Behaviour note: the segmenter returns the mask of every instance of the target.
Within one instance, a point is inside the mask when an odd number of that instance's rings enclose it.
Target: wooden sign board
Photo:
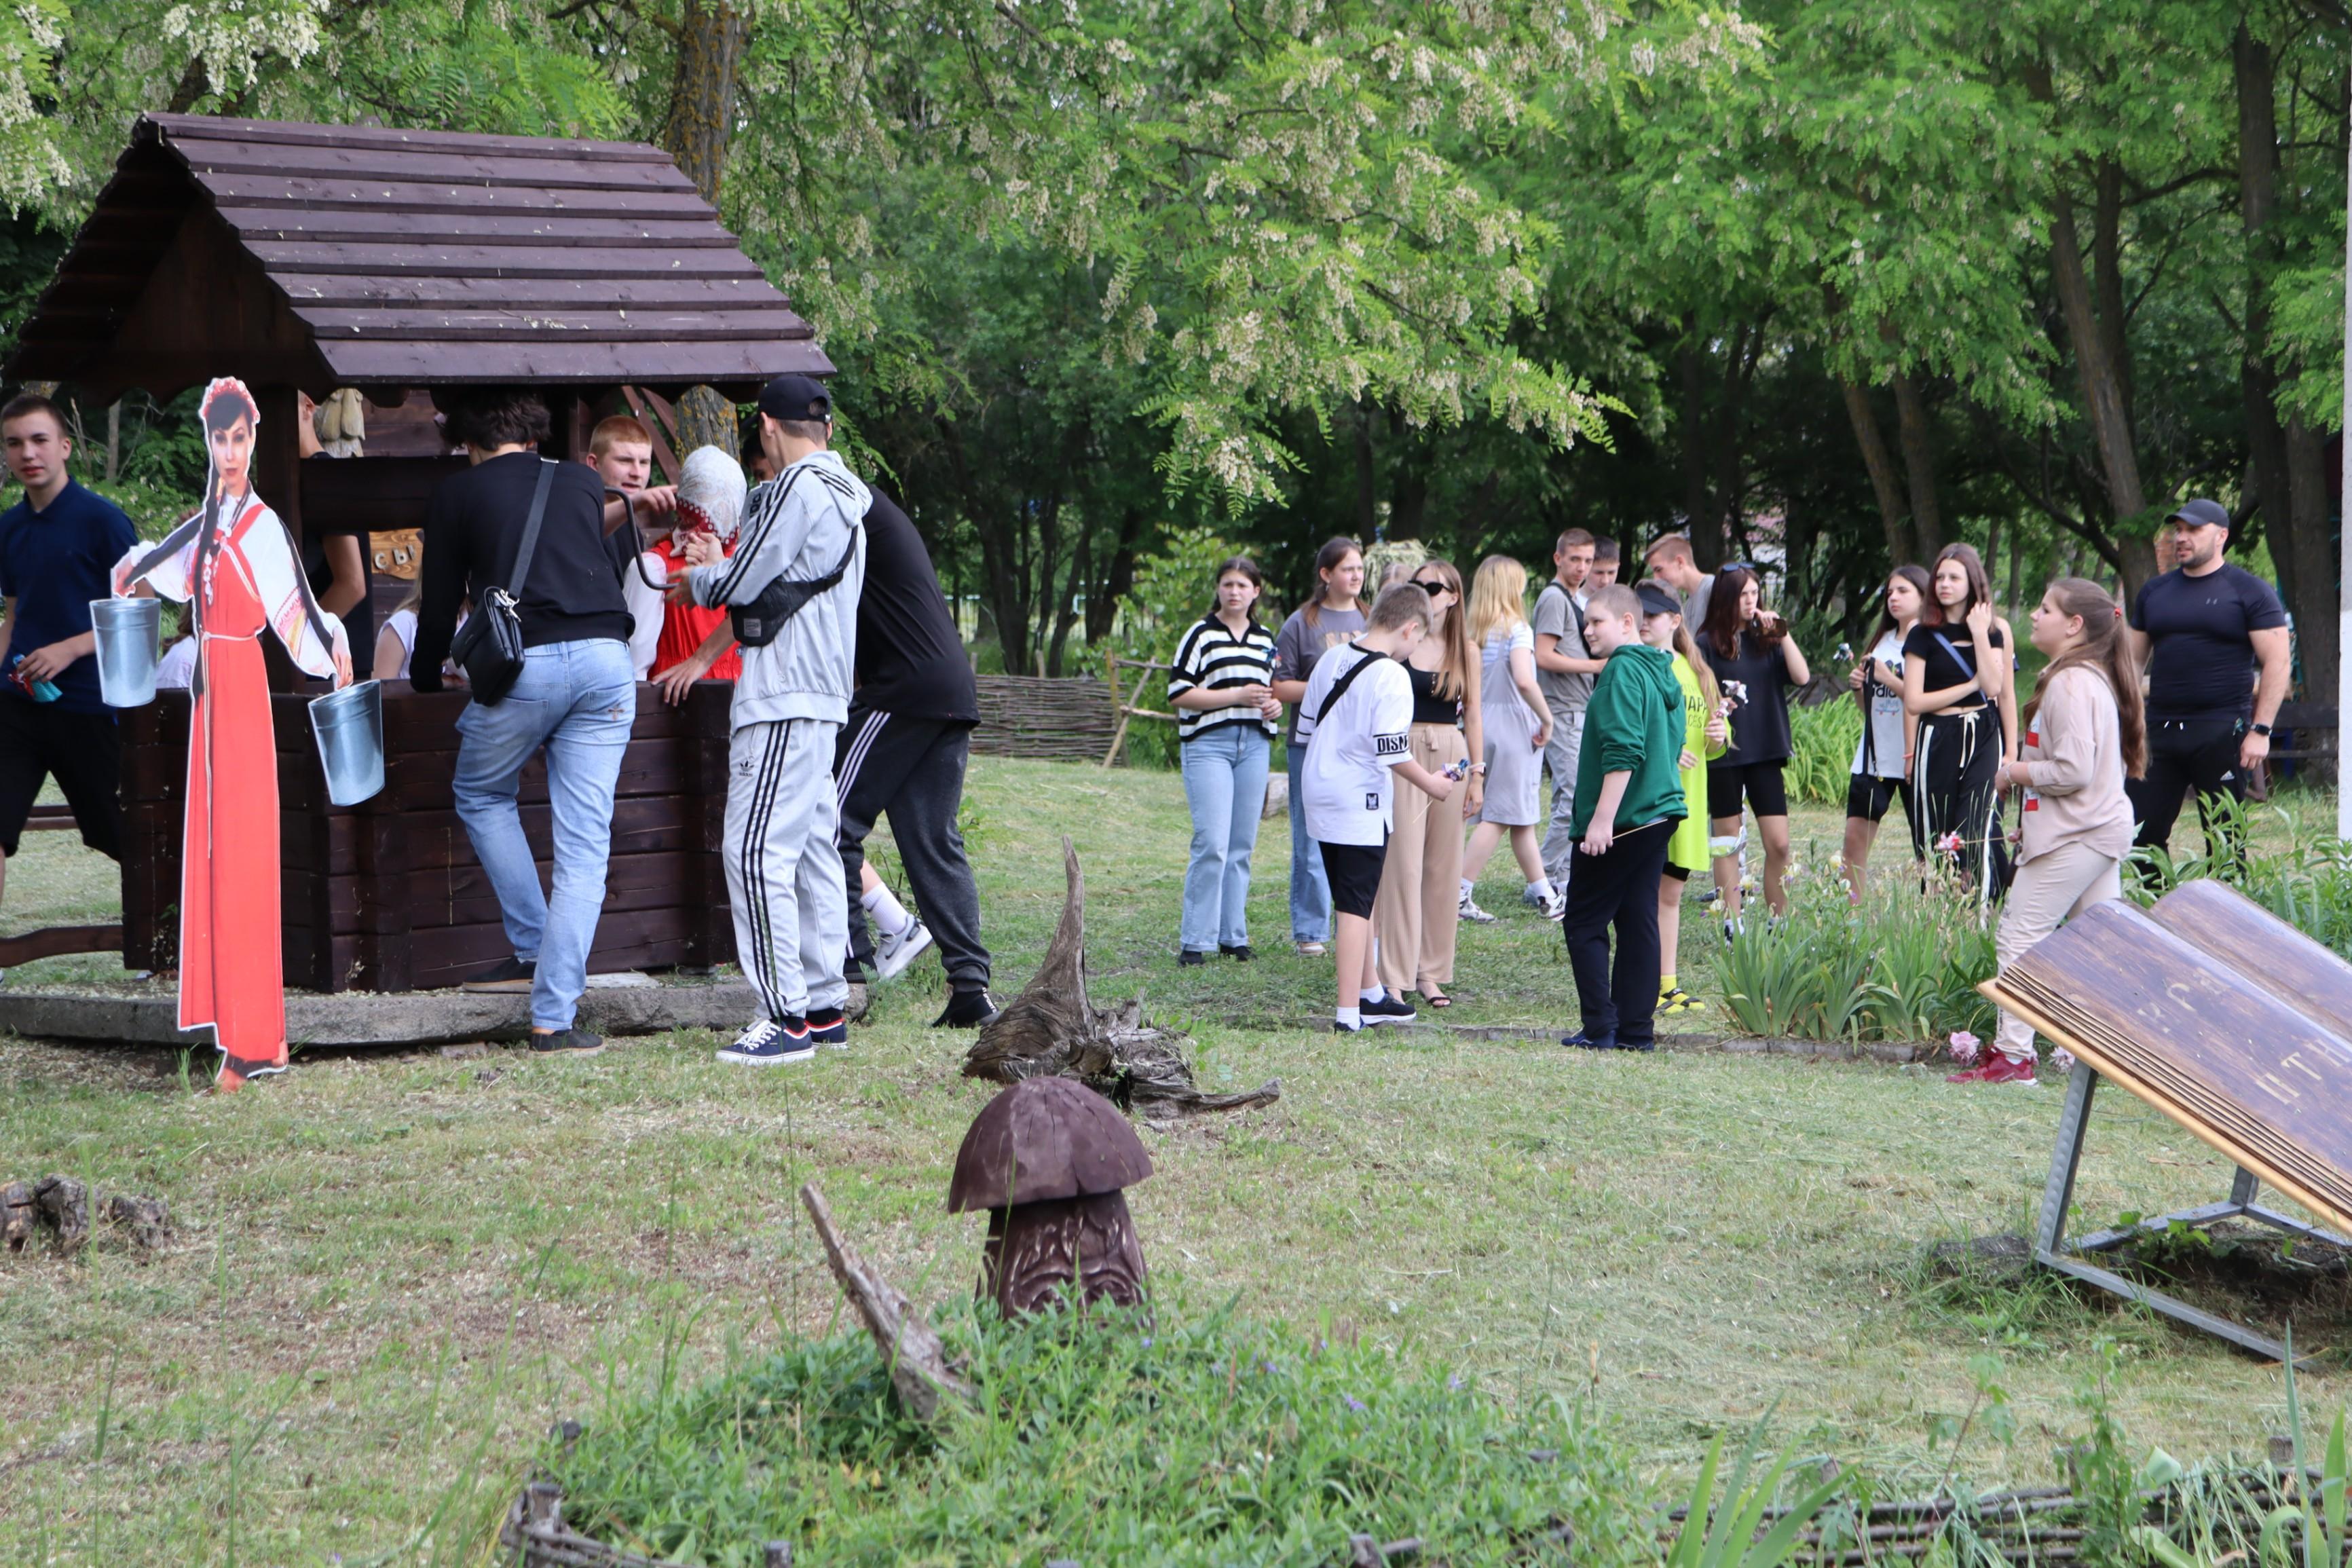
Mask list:
[[[2094,905],[1980,988],[2078,1058],[2061,1119],[2033,1252],[2038,1261],[2271,1358],[2284,1354],[2279,1342],[2086,1261],[2087,1257],[2173,1226],[2242,1217],[2289,1234],[2352,1247],[2352,1241],[2255,1202],[2262,1182],[2286,1193],[2339,1231],[2352,1229],[2352,964],[2233,890],[2210,880],[2179,887],[2145,912],[2122,900]],[[2229,1200],[2067,1241],[2065,1226],[2095,1089],[2109,1079],[2238,1164]]]

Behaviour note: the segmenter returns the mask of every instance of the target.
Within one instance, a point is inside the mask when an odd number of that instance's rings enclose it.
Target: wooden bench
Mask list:
[[[2305,766],[2332,781],[2338,755],[2338,709],[2333,704],[2290,700],[2282,704],[2274,724],[2274,739],[2269,760],[2274,770],[2282,763],[2292,764],[2283,772],[2301,773]]]

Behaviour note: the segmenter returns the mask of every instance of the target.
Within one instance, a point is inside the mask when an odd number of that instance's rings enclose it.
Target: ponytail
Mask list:
[[[2140,776],[2146,765],[2146,721],[2137,669],[2123,628],[2122,609],[2102,586],[2085,578],[2069,577],[2054,581],[2047,590],[2062,615],[2083,620],[2084,643],[2052,660],[2040,674],[2021,721],[2029,729],[2053,678],[2068,668],[2085,667],[2097,671],[2110,685],[2116,704],[2123,763],[2126,776]]]

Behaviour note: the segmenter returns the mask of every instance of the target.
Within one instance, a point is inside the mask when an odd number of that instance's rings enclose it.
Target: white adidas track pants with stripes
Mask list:
[[[847,999],[841,958],[849,939],[845,873],[836,844],[837,805],[832,769],[838,725],[811,719],[746,723],[732,731],[723,842],[724,864],[740,965],[772,1019],[806,1016],[812,1009],[840,1008]]]

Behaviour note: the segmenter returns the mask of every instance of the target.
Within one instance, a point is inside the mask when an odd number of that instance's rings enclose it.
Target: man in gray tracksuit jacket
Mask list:
[[[760,398],[762,446],[780,471],[749,492],[734,556],[691,568],[686,579],[692,600],[704,607],[756,605],[779,580],[815,590],[772,631],[772,642],[741,647],[742,672],[734,689],[723,852],[739,962],[766,1008],[719,1059],[754,1065],[805,1060],[818,1043],[845,1043],[845,988],[840,959],[849,942],[845,883],[836,841],[838,810],[831,764],[854,685],[856,609],[865,573],[864,518],[872,494],[830,448],[829,401],[821,383],[789,374],[771,383]]]

